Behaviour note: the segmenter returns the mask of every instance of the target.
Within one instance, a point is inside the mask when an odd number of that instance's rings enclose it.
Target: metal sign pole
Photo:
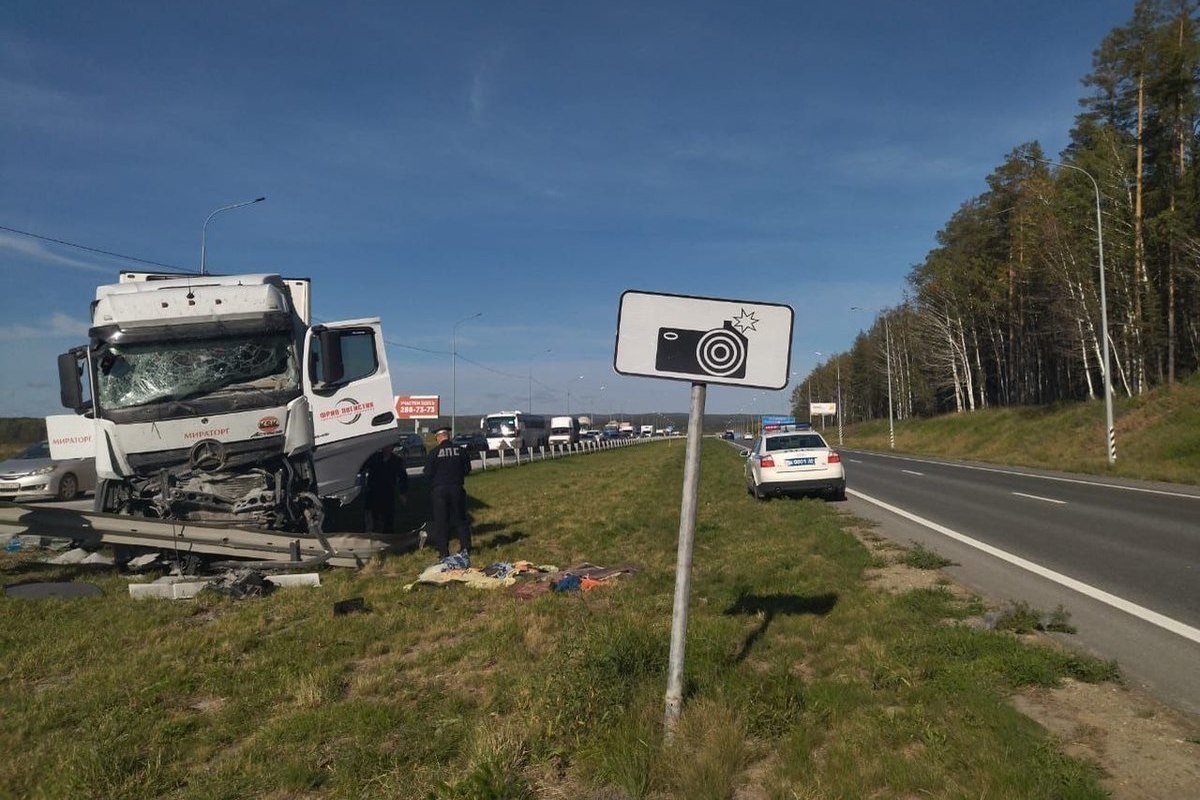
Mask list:
[[[700,454],[706,393],[706,383],[693,383],[692,388],[680,518],[670,651],[668,681],[665,699],[665,733],[668,740],[672,737],[680,714],[682,698],[684,656],[700,469]]]

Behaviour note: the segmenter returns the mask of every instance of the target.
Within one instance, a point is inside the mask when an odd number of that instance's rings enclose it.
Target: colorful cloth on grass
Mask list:
[[[591,590],[610,585],[619,575],[638,572],[641,568],[635,565],[624,565],[613,567],[602,567],[586,562],[577,566],[558,571],[552,575],[539,577],[535,582],[524,582],[512,588],[513,594],[526,599],[538,596],[549,591],[559,593]],[[543,588],[534,590],[535,586]]]
[[[557,571],[557,567],[550,565],[535,565],[530,561],[506,562],[497,562],[480,569],[469,567],[469,561],[462,567],[463,560],[455,560],[456,553],[426,568],[413,583],[408,584],[403,588],[410,590],[419,584],[434,585],[446,585],[450,583],[463,583],[476,588],[492,589],[510,586],[516,583],[519,577],[532,574],[539,575],[549,574]]]
[[[586,562],[564,570],[551,565],[537,565],[530,561],[495,562],[481,569],[469,567],[469,557],[455,558],[461,554],[456,553],[426,568],[413,583],[407,584],[404,588],[409,591],[419,584],[432,585],[446,585],[452,583],[462,583],[472,587],[490,589],[510,587],[516,596],[528,599],[550,592],[567,592],[588,591],[610,585],[612,581],[622,574],[631,574],[640,571],[640,567],[632,564],[604,567]]]

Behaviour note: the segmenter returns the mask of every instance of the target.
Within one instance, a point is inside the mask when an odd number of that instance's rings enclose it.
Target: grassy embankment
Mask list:
[[[1094,768],[1063,754],[1047,733],[1004,701],[1017,686],[1053,684],[1064,675],[1087,681],[1113,679],[1113,665],[1031,645],[1013,635],[965,624],[982,609],[942,588],[891,595],[866,587],[862,574],[873,562],[835,505],[813,500],[756,503],[743,492],[740,458],[724,442],[705,442],[688,637],[686,699],[678,734],[669,746],[661,739],[683,452],[682,441],[656,443],[473,476],[469,483],[476,520],[476,563],[527,558],[537,563],[638,563],[642,571],[585,594],[551,594],[532,600],[464,587],[402,589],[431,560],[427,552],[391,556],[361,571],[327,570],[320,589],[286,589],[256,600],[132,601],[118,575],[42,565],[0,554],[3,581],[87,579],[103,586],[105,597],[70,601],[5,601],[0,681],[1,788],[11,797],[129,798],[363,797],[444,798],[622,797],[729,798],[738,786],[761,786],[760,798],[934,797],[1103,797]],[[370,613],[333,617],[334,600],[364,596]]]
[[[1159,388],[1135,398],[1118,398],[1114,403],[1117,456],[1115,466],[1109,467],[1106,460],[1104,407],[1102,401],[1045,407],[1023,407],[992,409],[927,419],[898,420],[895,425],[897,452],[1017,465],[1067,471],[1200,485],[1200,374],[1169,389]],[[845,446],[884,451],[888,449],[888,421],[884,419],[844,429]],[[825,433],[836,442],[836,429]]]

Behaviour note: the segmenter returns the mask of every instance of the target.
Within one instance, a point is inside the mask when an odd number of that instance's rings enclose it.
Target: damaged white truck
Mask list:
[[[273,275],[190,276],[122,272],[119,283],[97,287],[88,343],[58,357],[62,403],[77,413],[46,418],[53,458],[95,457],[98,480],[94,515],[83,515],[85,527],[99,529],[102,542],[228,556],[355,564],[383,545],[361,534],[341,536],[341,546],[325,526],[326,514],[352,502],[358,494],[361,470],[371,453],[398,442],[391,381],[378,317],[312,325],[310,311],[310,281]]]

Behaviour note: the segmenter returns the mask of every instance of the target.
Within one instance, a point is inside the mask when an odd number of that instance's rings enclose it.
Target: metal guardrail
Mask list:
[[[311,568],[320,564],[350,567],[362,566],[378,553],[401,548],[412,544],[412,534],[326,533],[321,537],[222,524],[162,519],[96,512],[55,506],[22,504],[0,501],[0,540],[7,541],[13,536],[32,539],[68,539],[86,547],[96,547],[102,544],[153,548],[183,556],[194,554],[271,562],[273,568]],[[610,443],[587,443],[571,446],[533,449],[483,458],[481,467],[485,470],[580,453],[595,452],[661,439],[628,439]]]
[[[572,445],[557,445],[523,448],[519,451],[507,450],[492,450],[477,454],[473,461],[480,462],[482,470],[516,466],[534,461],[619,448],[648,442],[669,440],[670,437],[656,437],[652,438],[628,438],[594,442],[582,442]]]
[[[306,569],[322,563],[338,566],[356,567],[365,564],[373,555],[409,543],[407,534],[394,535],[347,533],[326,534],[328,550],[317,537],[244,527],[139,517],[49,506],[38,506],[0,502],[0,538],[6,541],[13,535],[38,539],[69,539],[84,546],[123,545],[154,548],[183,555],[195,554],[271,561]]]

